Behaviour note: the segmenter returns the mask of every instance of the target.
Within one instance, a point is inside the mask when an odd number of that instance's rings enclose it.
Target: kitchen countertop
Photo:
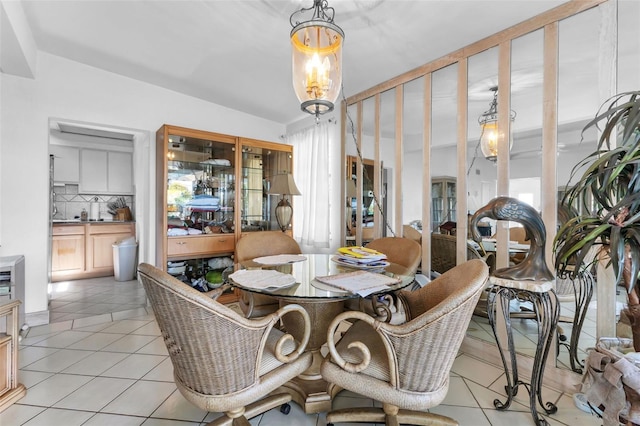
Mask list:
[[[132,223],[136,221],[130,220],[132,221],[113,220],[94,220],[82,221],[79,219],[53,219],[52,222],[55,225],[68,225],[91,224],[110,224],[114,223],[117,224],[128,223]]]

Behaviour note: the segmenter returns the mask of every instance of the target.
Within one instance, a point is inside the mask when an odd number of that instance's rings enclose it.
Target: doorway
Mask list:
[[[150,221],[146,219],[154,214],[150,177],[151,162],[154,157],[150,151],[150,132],[113,126],[58,119],[49,119],[49,147],[54,159],[50,174],[50,185],[51,189],[48,258],[48,296],[49,322],[57,322],[93,316],[110,315],[114,313],[143,308],[146,304],[146,296],[142,287],[135,279],[128,281],[117,281],[113,275],[112,243],[103,236],[86,235],[77,236],[74,242],[65,241],[65,253],[77,254],[69,263],[61,264],[58,250],[54,251],[54,228],[60,232],[60,224],[76,227],[99,225],[105,228],[123,227],[121,223],[116,223],[121,217],[112,214],[115,200],[126,205],[132,215],[132,220],[127,223],[130,235],[134,235],[138,243],[138,260],[154,263],[147,252],[152,245],[153,232],[149,232]],[[86,157],[101,157],[106,158],[107,186],[99,187],[105,184],[105,178],[99,175],[100,167],[87,167]],[[70,271],[68,278],[59,272],[61,268]],[[55,177],[56,165],[64,172]],[[128,181],[119,179],[128,173]],[[54,158],[62,153],[68,158]],[[123,167],[122,161],[128,162],[127,167]],[[82,158],[83,151],[89,154]],[[81,222],[86,217],[88,222]]]

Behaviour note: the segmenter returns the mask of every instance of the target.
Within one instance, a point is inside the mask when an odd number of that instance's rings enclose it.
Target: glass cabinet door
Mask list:
[[[242,158],[241,179],[241,209],[240,213],[241,221],[241,232],[280,230],[275,215],[275,208],[284,195],[278,194],[270,194],[271,179],[278,174],[290,174],[292,170],[292,146],[245,139],[241,139]],[[284,196],[293,206],[294,202],[289,194]]]
[[[431,192],[432,196],[432,221],[431,232],[438,232],[439,226],[443,221],[443,202],[444,196],[441,182],[432,181],[432,188]]]
[[[455,228],[456,216],[456,182],[455,178],[432,178],[432,216],[431,231],[438,233],[445,231],[449,233]],[[439,228],[444,225],[444,229]]]
[[[354,195],[351,199],[351,226],[349,230],[349,235],[355,235],[356,220],[361,220],[363,229],[369,228],[373,228],[375,204],[374,196],[374,171],[373,160],[364,159],[362,193],[363,195],[361,216],[357,215],[357,200]],[[357,157],[353,156],[347,156],[347,161],[348,171],[347,176],[351,178],[357,189]],[[384,196],[381,202],[384,209],[385,203]],[[368,239],[363,236],[363,239]]]
[[[170,134],[169,137],[167,159],[167,205],[169,236],[178,236],[177,232],[183,235],[234,233],[235,189],[235,144],[224,141],[209,140]],[[186,226],[188,234],[184,234]]]

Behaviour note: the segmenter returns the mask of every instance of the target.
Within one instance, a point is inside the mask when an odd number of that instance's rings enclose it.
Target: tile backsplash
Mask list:
[[[119,197],[123,197],[130,209],[135,221],[134,200],[134,196],[130,195],[122,195],[78,194],[78,185],[69,184],[59,185],[54,186],[55,198],[55,202],[57,210],[57,214],[53,216],[53,219],[70,219],[79,218],[83,209],[90,213],[91,203],[97,201],[99,205],[99,218],[107,220],[113,219],[112,215],[108,212],[108,203],[113,202]]]

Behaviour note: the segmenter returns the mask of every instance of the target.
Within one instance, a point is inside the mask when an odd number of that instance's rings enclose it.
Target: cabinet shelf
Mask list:
[[[168,169],[171,173],[180,173],[185,175],[192,174],[194,170],[205,170],[213,172],[217,174],[225,174],[234,175],[234,168],[231,166],[216,165],[208,164],[200,162],[191,162],[170,160],[167,165]]]

